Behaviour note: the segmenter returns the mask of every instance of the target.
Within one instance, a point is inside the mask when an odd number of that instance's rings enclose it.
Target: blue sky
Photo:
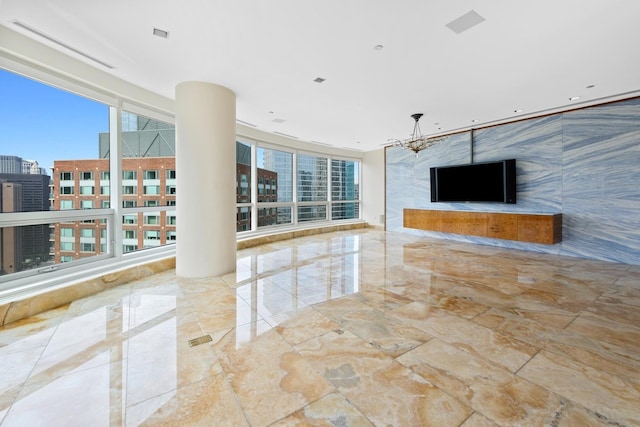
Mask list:
[[[108,106],[68,92],[54,88],[0,69],[0,154],[17,156],[30,160],[36,160],[41,167],[50,168],[55,160],[93,159],[98,157],[98,134],[109,130],[108,113]]]

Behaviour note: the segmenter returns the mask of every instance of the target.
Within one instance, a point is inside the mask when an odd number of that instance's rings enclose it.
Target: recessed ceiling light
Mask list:
[[[523,109],[515,109],[514,112],[517,113],[523,112]]]
[[[374,46],[374,50],[377,50],[378,51],[383,49],[384,47],[385,46],[379,44]]]
[[[476,123],[480,120],[476,119],[471,120],[472,123]]]
[[[153,31],[153,35],[166,39],[168,38],[169,32],[167,31],[156,28],[154,28]]]
[[[593,88],[596,86],[592,84],[593,85],[589,85],[585,87],[588,89]]]
[[[579,96],[573,96],[575,97],[570,97],[569,100],[572,101],[578,100],[582,98]]]
[[[318,78],[314,79],[314,82],[319,83],[321,83],[325,81],[326,79],[320,77],[316,77]]]

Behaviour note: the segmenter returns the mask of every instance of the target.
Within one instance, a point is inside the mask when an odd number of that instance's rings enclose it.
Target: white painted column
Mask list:
[[[184,82],[176,85],[176,213],[177,217],[176,274],[183,277],[205,277],[230,273],[236,270],[236,110],[236,94],[224,87],[204,82]]]

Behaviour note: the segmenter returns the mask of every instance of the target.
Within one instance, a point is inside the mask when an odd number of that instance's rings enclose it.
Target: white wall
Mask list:
[[[363,219],[372,226],[380,227],[384,227],[385,199],[385,154],[384,149],[377,150],[364,153],[362,165],[362,183],[361,187],[362,215]]]

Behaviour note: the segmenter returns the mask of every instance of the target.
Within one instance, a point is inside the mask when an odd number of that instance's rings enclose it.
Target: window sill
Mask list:
[[[49,273],[34,280],[33,276],[27,278],[23,286],[19,284],[0,294],[0,326],[14,322],[72,302],[90,295],[174,268],[175,268],[175,244],[162,247],[149,249],[125,255],[118,261],[111,258],[66,269],[63,274],[46,277]],[[347,220],[336,222],[315,222],[295,227],[273,227],[249,234],[239,235],[237,241],[237,250],[277,241],[318,234],[364,228],[368,227],[367,222],[360,220]]]

